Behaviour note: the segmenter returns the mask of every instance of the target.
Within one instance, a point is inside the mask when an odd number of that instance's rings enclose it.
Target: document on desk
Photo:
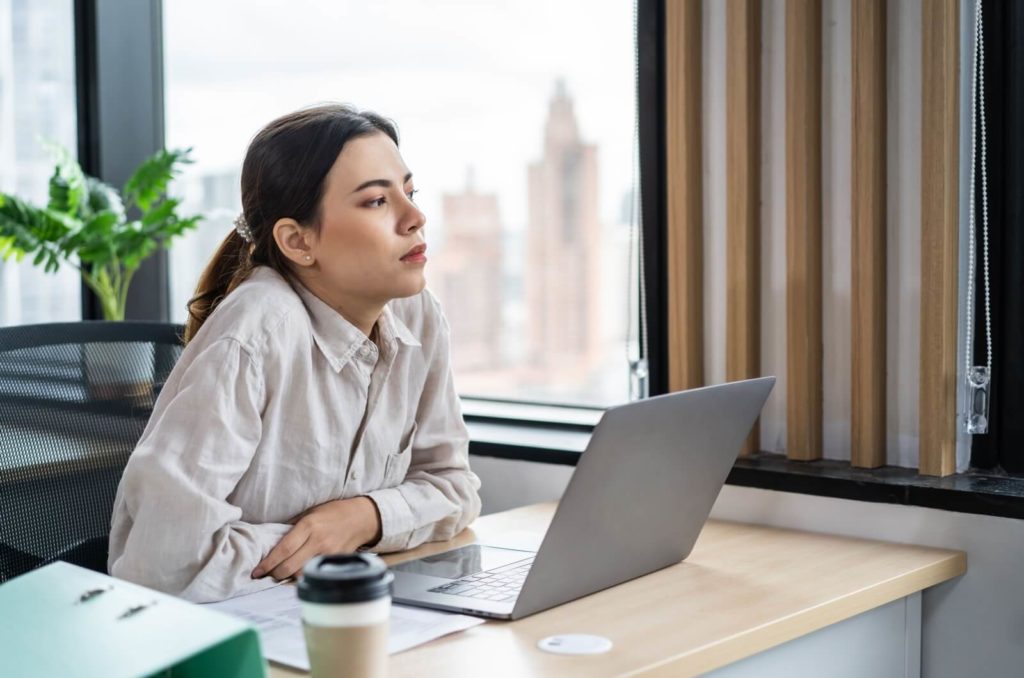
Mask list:
[[[244,619],[257,628],[266,659],[307,671],[310,669],[302,627],[300,603],[295,586],[282,585],[263,591],[204,606]],[[485,620],[467,616],[399,605],[392,605],[389,632],[388,653],[394,654],[443,636],[481,624]]]

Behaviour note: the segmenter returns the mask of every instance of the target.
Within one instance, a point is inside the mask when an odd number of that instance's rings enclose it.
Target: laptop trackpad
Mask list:
[[[475,544],[391,566],[392,570],[448,579],[458,579],[482,571],[496,568],[531,557],[536,554],[532,552],[485,546]]]

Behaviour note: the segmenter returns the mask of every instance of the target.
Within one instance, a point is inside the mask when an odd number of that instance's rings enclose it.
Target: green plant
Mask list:
[[[123,320],[129,283],[140,264],[162,244],[168,244],[175,237],[196,226],[202,216],[180,217],[177,212],[180,200],[166,196],[167,185],[183,164],[190,163],[190,149],[159,151],[144,161],[128,180],[120,194],[112,187],[85,173],[65,148],[50,145],[57,165],[49,182],[49,200],[46,207],[37,207],[11,194],[0,192],[0,259],[6,261],[12,257],[18,261],[32,255],[32,263],[54,273],[64,261],[78,270],[86,284],[99,297],[106,320]]]

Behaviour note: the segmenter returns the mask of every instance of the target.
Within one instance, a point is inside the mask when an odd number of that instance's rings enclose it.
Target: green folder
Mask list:
[[[65,676],[111,678],[157,675],[179,677],[266,678],[266,668],[255,629],[241,620],[183,600],[63,562],[57,562],[0,584],[0,675],[9,678]]]

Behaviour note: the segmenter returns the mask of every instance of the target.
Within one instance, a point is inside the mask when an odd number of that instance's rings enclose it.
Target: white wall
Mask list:
[[[834,499],[738,487],[725,486],[711,514],[714,518],[963,550],[968,553],[968,571],[963,577],[923,593],[922,676],[929,678],[1007,677],[1024,675],[1024,535],[1024,521],[943,511],[932,509]],[[474,457],[472,466],[481,477],[485,513],[531,503],[558,499],[572,473],[572,467]]]
[[[487,457],[474,456],[470,457],[472,469],[482,480],[481,494],[483,514],[498,512],[525,505],[559,500],[572,474],[574,467],[569,466],[518,461]]]

